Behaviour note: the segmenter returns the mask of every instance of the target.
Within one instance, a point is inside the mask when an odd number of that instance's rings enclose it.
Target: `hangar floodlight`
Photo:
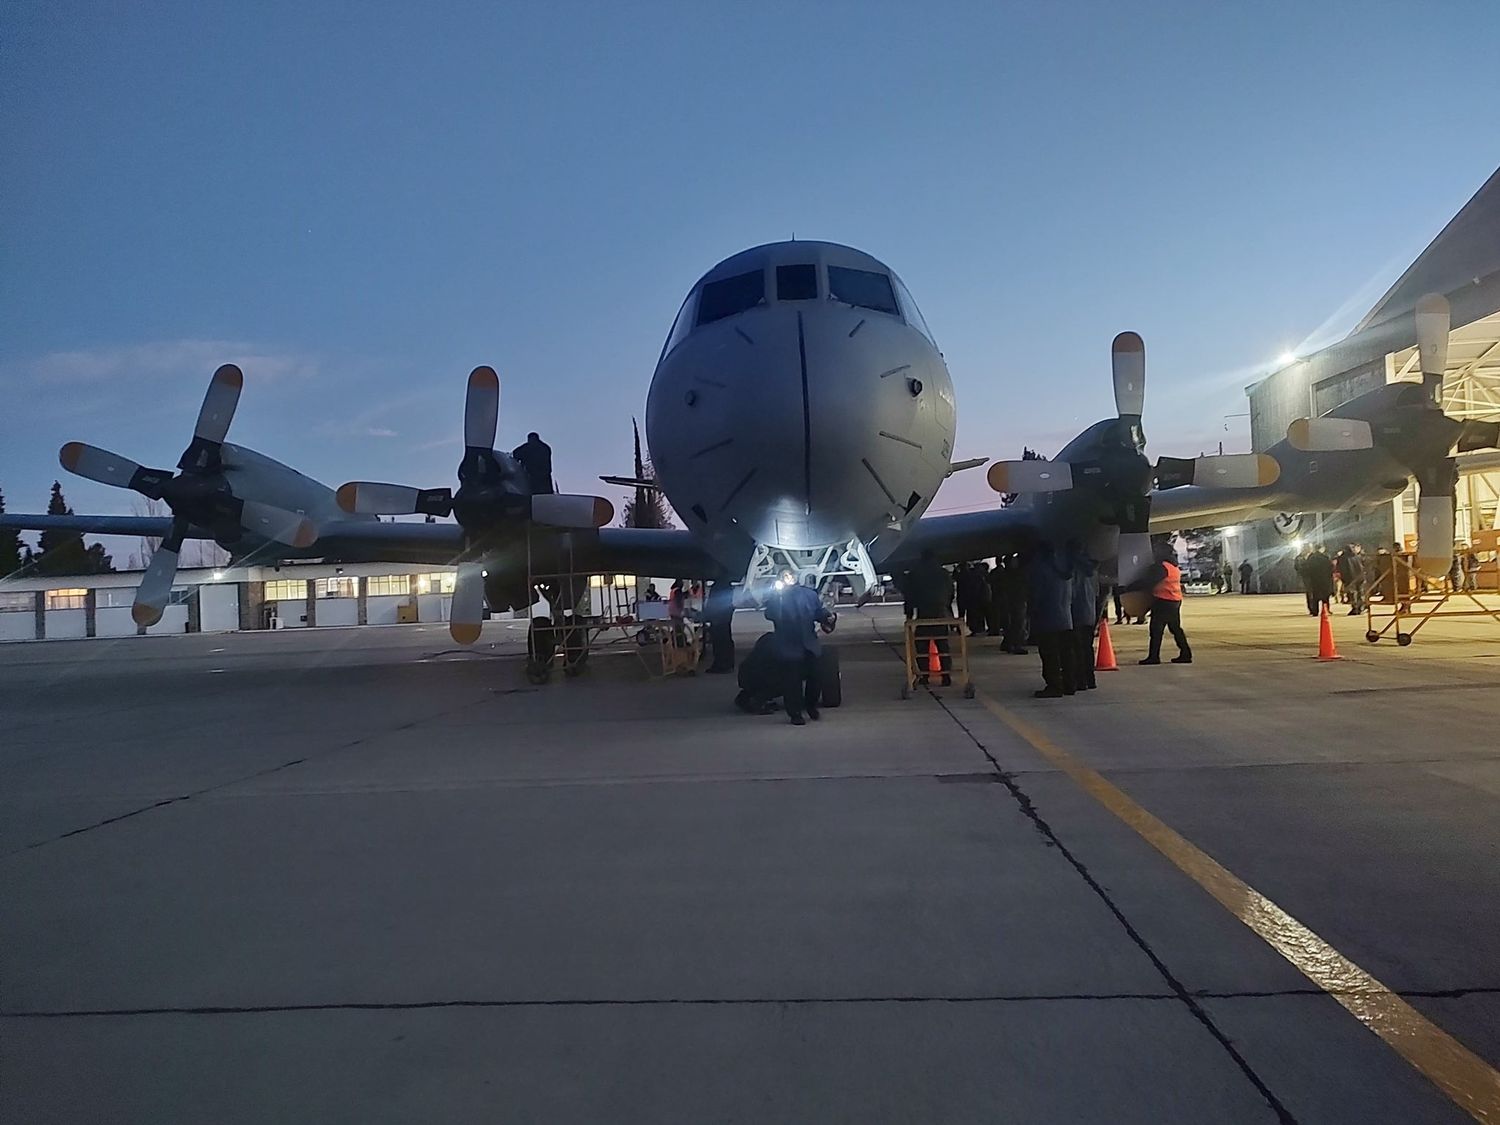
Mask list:
[[[1298,356],[1294,353],[1290,351],[1283,351],[1277,358],[1278,367],[1283,368],[1292,365],[1298,361]]]

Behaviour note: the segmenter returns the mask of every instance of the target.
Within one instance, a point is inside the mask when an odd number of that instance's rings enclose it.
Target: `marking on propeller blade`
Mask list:
[[[921,444],[912,440],[887,431],[881,430],[878,435],[919,450],[923,448]]]
[[[1327,941],[1167,825],[1100,774],[1051,741],[1041,730],[980,692],[977,699],[992,714],[1215,899],[1220,904],[1478,1121],[1500,1121],[1500,1073],[1423,1015],[1399,995],[1330,945]]]
[[[865,319],[861,319],[847,335],[851,338],[859,332],[866,322]]]
[[[734,487],[726,497],[720,506],[720,512],[724,511],[733,501],[748,483],[758,472],[758,468],[752,468]]]
[[[703,448],[690,455],[690,459],[701,457],[706,454],[733,444],[734,438],[730,437],[717,442]]]
[[[740,326],[735,326],[735,332],[748,344],[754,346],[755,342]]]
[[[879,375],[880,380],[888,377],[911,369],[911,364],[905,364],[891,369],[884,372]]]

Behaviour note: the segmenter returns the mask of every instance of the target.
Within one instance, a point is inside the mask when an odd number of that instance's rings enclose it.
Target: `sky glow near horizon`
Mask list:
[[[447,4],[436,15],[401,5],[47,5],[25,0],[0,16],[0,139],[8,156],[0,212],[0,481],[9,511],[41,511],[55,477],[78,512],[130,513],[132,495],[63,474],[56,448],[81,439],[152,465],[175,465],[212,369],[228,360],[244,367],[247,385],[230,436],[329,483],[379,478],[429,487],[454,483],[466,372],[488,362],[503,376],[500,444],[508,448],[536,428],[554,445],[560,487],[624,498],[596,475],[630,472],[631,436],[663,338],[689,285],[716,261],[750,245],[796,236],[852,243],[886,262],[906,280],[950,363],[960,407],[956,458],[1054,451],[1084,426],[1111,413],[1108,344],[1125,327],[1144,335],[1148,357],[1147,428],[1153,454],[1247,449],[1244,389],[1284,351],[1302,354],[1348,330],[1494,169],[1493,126],[1500,76],[1483,67],[1427,82],[1500,27],[1491,4],[972,4],[550,5]],[[946,484],[934,512],[993,503],[979,471]]]

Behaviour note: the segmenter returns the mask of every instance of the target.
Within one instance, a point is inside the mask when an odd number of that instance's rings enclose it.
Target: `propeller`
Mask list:
[[[471,556],[495,535],[529,524],[565,530],[598,528],[608,523],[615,513],[612,504],[602,497],[570,494],[532,493],[525,472],[512,457],[493,448],[498,426],[500,397],[499,377],[491,366],[479,366],[470,373],[466,391],[464,425],[465,452],[458,468],[459,488],[420,489],[403,485],[358,481],[344,484],[335,493],[340,508],[351,513],[383,515],[420,514],[436,517],[454,516],[465,532],[465,550],[458,566],[450,612],[450,635],[460,644],[473,644],[480,635],[484,605],[483,563]]]
[[[1050,493],[1085,489],[1098,495],[1108,512],[1104,526],[1118,528],[1118,581],[1123,585],[1132,581],[1154,563],[1149,532],[1151,488],[1168,489],[1194,484],[1230,488],[1253,488],[1274,483],[1281,470],[1274,459],[1264,454],[1213,455],[1194,458],[1161,457],[1153,464],[1144,455],[1145,438],[1142,426],[1145,386],[1145,347],[1140,335],[1122,331],[1112,342],[1112,376],[1117,419],[1103,425],[1095,458],[1068,462],[1036,460],[1002,461],[992,464],[986,478],[994,491],[1008,493]],[[1117,537],[1114,531],[1107,535],[1091,536],[1091,541],[1106,545]]]
[[[221,542],[236,542],[246,532],[296,548],[305,548],[317,540],[317,528],[300,513],[235,496],[223,469],[222,445],[242,391],[243,375],[237,366],[228,363],[218,368],[211,379],[194,428],[193,437],[178,462],[179,472],[145,467],[123,456],[80,442],[68,442],[59,451],[59,461],[67,471],[103,484],[129,489],[153,500],[165,501],[173,518],[137,589],[131,615],[137,624],[148,627],[159,621],[169,599],[183,542],[193,526],[199,526]]]
[[[1460,452],[1500,447],[1500,422],[1452,419],[1442,412],[1442,390],[1447,364],[1451,319],[1449,302],[1439,294],[1427,294],[1416,303],[1415,316],[1418,362],[1422,377],[1420,394],[1397,402],[1390,410],[1391,420],[1373,427],[1368,421],[1327,416],[1293,421],[1286,436],[1292,447],[1308,452],[1360,450],[1382,447],[1410,471],[1417,486],[1417,566],[1431,577],[1446,573],[1450,567],[1455,537],[1455,499],[1459,465],[1450,454],[1455,444]]]

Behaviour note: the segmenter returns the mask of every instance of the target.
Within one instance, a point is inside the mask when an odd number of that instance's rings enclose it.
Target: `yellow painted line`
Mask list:
[[[1328,942],[1158,819],[1096,771],[1082,764],[1030,723],[981,693],[978,700],[992,713],[1203,888],[1239,920],[1345,1008],[1478,1121],[1500,1125],[1500,1073],[1421,1014],[1395,992],[1333,948]]]

